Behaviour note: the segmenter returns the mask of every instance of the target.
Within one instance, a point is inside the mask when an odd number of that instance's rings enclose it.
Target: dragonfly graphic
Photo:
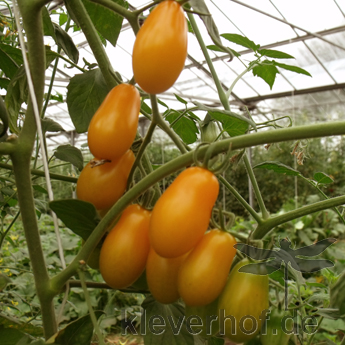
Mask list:
[[[291,248],[291,243],[289,239],[284,239],[280,240],[280,247],[270,250],[257,248],[243,243],[239,243],[234,246],[235,248],[251,258],[255,260],[270,260],[257,263],[252,263],[242,267],[239,272],[264,275],[270,274],[280,269],[284,262],[285,299],[285,308],[287,311],[288,290],[287,286],[288,276],[288,265],[290,264],[294,270],[304,273],[309,273],[316,272],[324,268],[335,266],[332,261],[324,259],[313,259],[297,258],[300,257],[313,257],[319,255],[337,240],[333,238],[329,238],[317,242],[311,245],[296,249]],[[266,273],[257,273],[259,272],[268,272]],[[262,270],[263,267],[267,270]]]

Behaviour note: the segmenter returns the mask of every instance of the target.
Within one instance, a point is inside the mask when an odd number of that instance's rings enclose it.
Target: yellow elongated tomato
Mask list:
[[[232,262],[236,252],[234,245],[236,241],[232,235],[224,231],[216,229],[206,233],[189,254],[181,266],[178,276],[178,291],[187,306],[201,306],[209,304],[219,296],[225,286]]]
[[[262,271],[266,268],[258,267],[257,274],[239,272],[240,268],[248,264],[249,260],[241,260],[233,269],[230,274],[226,285],[219,298],[218,308],[219,310],[220,334],[225,333],[225,336],[235,343],[240,343],[245,342],[255,337],[259,333],[263,321],[265,321],[265,311],[269,308],[268,292],[269,290],[268,275],[260,275],[268,272]]]
[[[112,89],[106,97],[101,105],[92,118],[88,130],[88,143],[91,153],[98,158],[111,160],[116,159],[123,155],[131,146],[135,138],[138,125],[140,106],[140,95],[138,91],[133,85],[125,84],[120,84]]]
[[[138,32],[134,45],[132,59],[133,69],[135,80],[143,90],[149,93],[154,94],[162,93],[171,87],[175,82],[183,69],[187,55],[187,22],[181,7],[176,1],[168,0],[160,3],[150,14]]]
[[[76,188],[77,196],[80,199],[92,203],[96,209],[101,210],[109,209],[122,195],[125,192],[128,176],[135,159],[135,157],[132,151],[128,150],[124,155],[119,158],[103,164],[92,167],[91,162],[87,164],[81,172],[78,179]]]
[[[151,212],[135,204],[127,207],[122,214],[118,222],[108,235],[102,245],[99,262],[100,267],[100,271],[106,283],[113,288],[118,289],[128,287],[136,281],[144,271],[150,247],[148,235],[149,224]]]
[[[206,169],[198,167],[192,167],[183,171],[166,190],[158,200],[153,210],[150,225],[150,237],[151,245],[158,255],[169,258],[178,257],[190,251],[201,239],[208,227],[211,214],[212,208],[217,198],[219,190],[219,184],[217,179],[213,173]]]
[[[151,248],[148,258],[146,266],[146,273],[148,286],[151,293],[156,300],[161,303],[166,304],[173,303],[180,297],[178,292],[177,285],[177,278],[179,269],[187,254],[174,258],[164,258],[160,256]]]

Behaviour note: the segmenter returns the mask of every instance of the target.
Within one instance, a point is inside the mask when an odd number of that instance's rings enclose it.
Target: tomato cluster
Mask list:
[[[123,289],[142,279],[145,269],[148,288],[158,302],[168,304],[182,298],[186,305],[186,315],[198,315],[205,323],[209,316],[217,316],[219,320],[221,310],[227,315],[231,315],[239,322],[247,313],[259,321],[262,310],[268,307],[268,283],[267,276],[242,273],[238,270],[248,262],[241,262],[229,273],[236,251],[234,237],[224,230],[214,229],[208,231],[212,209],[219,193],[218,178],[210,171],[201,167],[190,167],[183,171],[165,191],[150,211],[137,204],[129,205],[105,239],[100,250],[99,267],[105,282],[114,289]],[[88,141],[91,152],[102,164],[89,164],[82,170],[77,185],[78,198],[93,203],[98,210],[107,210],[118,200],[125,191],[128,177],[135,158],[130,148],[136,133],[140,108],[140,94],[133,85],[121,84],[112,89],[90,121]],[[133,70],[136,81],[143,90],[152,94],[164,92],[173,85],[183,68],[187,53],[187,24],[181,5],[172,0],[165,0],[157,5],[138,32],[133,51]],[[231,326],[225,326],[225,336],[236,342],[248,341],[258,333],[244,334],[238,328],[235,336]],[[215,322],[208,331],[205,324],[201,334],[205,336],[216,334],[220,329],[220,323]]]

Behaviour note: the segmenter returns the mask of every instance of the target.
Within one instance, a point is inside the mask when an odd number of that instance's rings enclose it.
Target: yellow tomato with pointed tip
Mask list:
[[[200,167],[191,167],[182,172],[178,176],[160,197],[154,207],[152,213],[149,232],[151,244],[156,253],[162,257],[171,258],[180,256],[190,251],[200,241],[207,229],[209,224],[212,209],[217,198],[219,190],[219,184],[218,180],[214,174],[208,170]]]
[[[164,92],[173,86],[183,69],[187,55],[187,34],[188,30],[186,18],[180,4],[172,0],[160,2],[149,15],[137,34],[133,49],[132,61],[134,76],[136,81],[143,90],[151,94],[156,94]]]
[[[234,246],[236,243],[235,237],[224,231],[215,229],[206,233],[189,254],[182,264],[178,274],[178,291],[187,306],[201,306],[209,304],[215,300],[221,293],[226,283],[233,259],[236,253]]]
[[[137,130],[141,102],[139,93],[135,86],[123,83],[114,87],[108,94],[92,118],[88,130],[88,143],[91,153],[97,158],[110,160],[117,159],[123,155],[131,146],[135,138]]]
[[[136,204],[127,207],[123,212],[118,222],[107,236],[102,246],[99,261],[100,271],[105,282],[114,289],[119,289],[127,287],[134,283],[138,279],[145,269],[146,263],[150,248],[148,233],[151,212]]]

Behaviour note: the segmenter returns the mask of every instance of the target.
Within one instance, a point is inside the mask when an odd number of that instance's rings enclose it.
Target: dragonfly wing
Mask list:
[[[234,245],[235,248],[251,258],[257,260],[262,260],[273,257],[276,255],[277,251],[272,250],[262,249],[245,244],[241,243],[237,243],[239,244]]]
[[[298,267],[294,267],[291,262],[291,264],[294,269],[299,271],[303,273],[310,273],[318,271],[324,268],[333,267],[334,265],[333,261],[323,259],[313,260],[301,259],[295,258],[295,262],[297,266]]]
[[[273,261],[258,263],[254,263],[243,266],[240,268],[239,272],[249,273],[259,275],[267,275],[272,273],[280,269],[281,265],[281,261],[271,260]]]
[[[293,250],[293,249],[289,250],[290,254],[293,256],[316,256],[320,254],[325,250],[337,240],[333,238],[329,238],[317,242],[314,244]]]

